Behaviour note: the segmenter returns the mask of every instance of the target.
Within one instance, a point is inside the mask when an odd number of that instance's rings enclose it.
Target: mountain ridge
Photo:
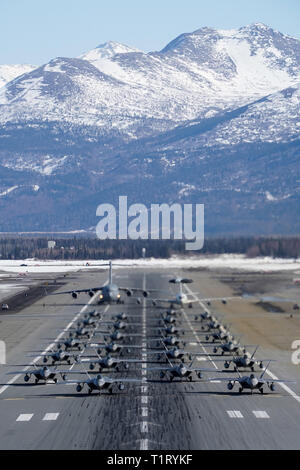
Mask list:
[[[247,227],[254,234],[300,232],[296,216],[296,208],[300,198],[299,183],[296,176],[300,171],[299,161],[300,41],[261,24],[255,24],[235,30],[219,30],[204,28],[178,36],[160,51],[147,53],[113,42],[108,42],[76,58],[57,58],[13,80],[0,90],[0,212],[5,230],[82,229],[96,225],[95,208],[102,202],[117,202],[118,195],[127,194],[133,202],[192,202],[205,203],[207,210],[207,230],[212,233],[239,233]]]

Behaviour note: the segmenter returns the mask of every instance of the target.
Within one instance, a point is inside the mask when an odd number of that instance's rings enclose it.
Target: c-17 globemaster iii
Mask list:
[[[102,286],[94,287],[90,287],[83,289],[75,289],[70,291],[58,292],[49,295],[56,295],[71,294],[74,299],[77,299],[78,295],[82,293],[86,293],[91,297],[97,296],[98,303],[101,304],[123,303],[121,297],[121,293],[125,292],[129,298],[130,297],[137,293],[141,293],[144,297],[148,297],[150,292],[154,292],[154,290],[143,290],[142,288],[124,287],[120,287],[113,282],[112,264],[111,260],[109,263],[102,264],[99,266],[109,266],[109,277],[107,283]],[[126,265],[119,265],[123,267]],[[141,303],[139,298],[139,302],[137,303]]]

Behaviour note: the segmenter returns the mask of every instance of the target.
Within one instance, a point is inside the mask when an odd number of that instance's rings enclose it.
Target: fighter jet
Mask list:
[[[233,390],[235,384],[238,383],[240,387],[239,388],[240,395],[244,389],[250,390],[252,395],[254,390],[258,390],[261,394],[265,393],[263,388],[266,384],[273,393],[275,390],[275,383],[295,383],[295,381],[275,379],[267,380],[263,378],[268,368],[271,361],[270,360],[265,369],[259,377],[256,377],[253,373],[249,376],[241,376],[240,372],[237,369],[238,377],[232,378],[223,378],[211,379],[211,381],[215,381],[215,380],[228,382],[227,387],[229,391]]]
[[[121,299],[121,292],[125,292],[129,298],[139,291],[144,297],[148,297],[150,291],[146,291],[140,288],[124,287],[119,287],[113,282],[112,263],[111,261],[108,263],[103,264],[99,266],[109,266],[109,277],[108,281],[105,285],[96,287],[91,287],[84,289],[75,289],[71,291],[67,291],[50,294],[50,295],[54,295],[71,294],[74,299],[77,299],[79,294],[84,293],[88,294],[90,297],[94,297],[97,293],[98,304],[102,304],[123,303]]]
[[[132,326],[132,324],[128,324],[127,322],[121,321],[112,322],[108,321],[104,321],[103,323],[102,321],[100,326],[108,326],[108,329],[112,329],[115,331],[119,331],[124,330],[130,326]],[[93,330],[95,335],[100,334],[108,334],[109,332],[110,331],[106,331],[97,328],[97,329]]]
[[[186,334],[192,333],[190,329],[186,329],[180,328],[175,325],[168,325],[170,326],[160,327],[155,327],[149,328],[147,329],[155,330],[158,328],[161,334],[164,335],[182,335],[184,336]],[[203,331],[199,330],[194,330],[193,332],[198,334],[201,335],[203,334]]]
[[[195,321],[198,321],[199,318],[201,322],[202,321],[203,321],[212,319],[213,315],[210,312],[206,311],[200,314],[201,315],[196,315],[195,317]]]
[[[88,311],[85,315],[86,318],[90,317],[91,318],[96,318],[101,319],[102,317],[102,313],[96,310],[93,311],[89,312]]]
[[[204,330],[208,331],[215,330],[220,330],[226,328],[221,322],[220,320],[213,316],[209,322],[205,325],[204,324],[201,328],[204,332]]]
[[[120,353],[118,354],[122,355],[124,350],[126,350],[128,354],[131,352],[131,349],[142,349],[142,346],[136,345],[122,345],[118,344],[113,341],[114,342],[106,343],[108,342],[102,343],[92,343],[87,345],[87,349],[91,348],[96,350],[99,355],[101,355],[102,351],[107,351],[105,352],[109,355],[115,353]]]
[[[92,334],[92,332],[86,328],[82,327],[80,327],[73,329],[71,328],[69,333],[69,337],[71,338],[75,337],[76,338],[80,338],[85,337],[89,339],[91,338]]]
[[[141,318],[141,315],[134,315],[123,312],[118,314],[114,313],[107,312],[105,316],[107,317],[105,318],[109,317],[116,321],[125,321],[129,319],[130,318],[132,319]]]
[[[86,372],[88,379],[84,380],[66,380],[57,384],[65,384],[72,385],[72,384],[76,385],[76,390],[79,394],[83,389],[86,384],[88,390],[88,394],[90,394],[95,390],[99,392],[99,396],[101,394],[101,390],[107,390],[111,395],[113,392],[113,388],[114,384],[118,384],[119,390],[123,391],[125,388],[125,383],[142,383],[143,381],[138,379],[126,378],[113,378],[105,376],[105,377],[99,374],[96,378],[91,378],[89,374]]]
[[[50,381],[57,383],[57,377],[56,379],[57,374],[61,374],[63,378],[64,371],[57,371],[57,369],[56,368],[52,369],[45,366],[41,368],[34,366],[34,369],[28,370],[26,371],[24,377],[24,381],[27,383],[33,375],[35,378],[35,384],[39,384],[39,381],[44,381],[45,384]],[[9,372],[8,375],[23,374],[24,370],[23,371],[19,371]]]
[[[176,316],[171,314],[166,314],[168,315],[162,315],[162,321],[166,324],[176,324],[178,320]]]
[[[89,363],[89,370],[93,370],[98,366],[100,372],[104,369],[109,369],[114,368],[118,373],[120,369],[119,366],[122,364],[127,371],[129,368],[129,363],[138,363],[142,362],[141,360],[133,359],[121,359],[113,357],[109,355],[104,357],[102,357],[98,355],[98,358],[96,359],[82,357],[79,361],[81,363]]]
[[[267,359],[257,360],[254,358],[255,354],[257,351],[259,346],[258,345],[251,356],[247,351],[243,356],[237,356],[225,361],[224,366],[228,370],[232,362],[234,366],[234,370],[237,371],[237,369],[244,368],[250,368],[253,373],[256,365],[263,369],[263,361],[267,361]]]
[[[223,341],[228,342],[233,340],[233,336],[232,335],[226,328],[222,327],[219,331],[213,332],[207,335],[206,336],[206,341],[210,341],[211,340],[213,342],[219,341]]]
[[[83,319],[78,321],[77,324],[78,328],[83,327],[83,328],[96,327],[99,323],[100,319],[99,318],[95,318],[87,316]]]
[[[72,338],[64,338],[66,339],[57,340],[53,341],[53,343],[57,343],[56,345],[59,351],[64,345],[66,351],[72,350],[74,349],[78,349],[78,351],[82,351],[84,348],[86,343],[84,341]]]
[[[238,341],[233,340],[226,343],[220,344],[214,347],[213,352],[216,353],[217,353],[219,349],[221,350],[221,354],[224,355],[225,353],[229,353],[231,354],[235,353],[237,354],[246,353],[246,352],[245,348],[242,347]]]
[[[42,352],[40,353],[43,358],[43,363],[47,363],[49,359],[52,359],[52,365],[56,363],[57,362],[66,362],[70,365],[74,359],[74,362],[77,362],[77,356],[73,354],[67,352],[60,349],[61,350],[49,352]],[[35,357],[35,355],[30,355],[30,357]]]
[[[185,360],[185,356],[187,356],[190,361],[191,361],[194,356],[198,356],[207,355],[204,353],[198,353],[194,352],[186,351],[177,347],[176,346],[171,349],[167,348],[165,343],[162,339],[162,344],[164,348],[165,349],[159,350],[147,351],[147,355],[152,355],[156,354],[158,355],[158,359],[161,359],[162,355],[166,357],[166,362],[168,362],[168,359],[175,360],[181,360],[184,364]]]
[[[107,332],[102,332],[102,333],[104,336],[104,341],[107,341],[109,337],[111,341],[120,341],[125,339],[126,338],[130,339],[130,340],[134,337],[142,337],[142,334],[135,334],[137,333],[132,334],[128,333],[124,333],[119,330],[116,330],[111,333]]]
[[[169,375],[169,379],[171,382],[176,378],[180,378],[181,380],[185,378],[191,382],[193,381],[193,375],[196,374],[200,380],[202,377],[202,372],[215,372],[215,369],[195,368],[192,367],[193,363],[194,363],[195,357],[187,367],[183,362],[177,365],[172,364],[169,358],[168,359],[169,367],[164,367],[164,366],[153,368],[148,368],[148,371],[160,371],[160,378],[162,379]]]
[[[181,345],[181,343],[184,347],[186,344],[186,343],[182,341],[179,337],[174,335],[170,335],[166,336],[162,334],[162,336],[156,339],[153,339],[149,341],[154,341],[156,342],[158,347],[161,345],[161,339],[163,339],[164,343],[166,346],[177,347]]]

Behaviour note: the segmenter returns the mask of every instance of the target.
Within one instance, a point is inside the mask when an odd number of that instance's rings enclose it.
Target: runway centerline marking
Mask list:
[[[146,346],[147,348],[146,333],[146,300],[145,297],[143,300],[142,313],[142,361],[143,361],[141,369],[141,373],[143,377],[142,381],[147,383],[147,353]],[[142,386],[141,389],[142,396],[141,397],[141,412],[142,418],[148,418],[148,396],[146,395],[148,391],[148,386]],[[148,422],[143,420],[141,424],[141,433],[143,434],[148,433]],[[140,450],[148,450],[148,439],[142,439],[140,442]],[[146,291],[146,277],[144,272],[143,277],[143,290]]]
[[[140,450],[148,450],[148,439],[144,439],[142,440],[141,441]]]
[[[141,423],[141,433],[148,433],[148,422],[145,421]]]

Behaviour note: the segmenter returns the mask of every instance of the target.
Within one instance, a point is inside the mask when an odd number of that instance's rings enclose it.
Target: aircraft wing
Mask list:
[[[51,357],[57,354],[53,352],[54,353],[46,353],[37,351],[35,354],[29,354],[26,356],[31,357],[36,357],[37,354],[41,355],[39,356],[47,357]]]
[[[137,292],[141,292],[141,293],[145,292],[149,293],[156,292],[162,292],[162,290],[160,289],[148,289],[148,288],[144,290],[143,288],[139,288],[125,287],[119,287],[119,290],[122,291],[129,292],[127,291]]]
[[[176,299],[166,299],[154,298],[150,298],[152,299],[148,299],[151,300],[153,302],[169,303],[176,303]]]
[[[147,351],[147,353],[145,354],[149,355],[164,354],[166,353],[166,350],[155,350],[151,351]]]
[[[96,359],[86,358],[80,358],[78,362],[81,363],[100,363],[104,360],[101,358],[100,360],[99,357],[95,358]]]
[[[204,298],[200,298],[196,300],[192,301],[194,302],[198,302],[215,301],[224,301],[242,299],[242,297],[240,296],[233,296],[231,297],[216,297]],[[199,293],[194,293],[190,294],[187,294],[187,296],[192,295],[202,295]]]
[[[259,381],[267,384],[272,383],[291,383],[295,384],[299,382],[294,380],[276,379],[274,380],[270,379],[259,379]]]
[[[229,377],[220,377],[222,378],[218,377],[214,377],[216,378],[210,378],[210,381],[214,382],[217,381],[234,382],[239,382],[241,381],[241,377],[233,377],[235,378]],[[213,371],[216,372],[216,370]]]
[[[89,380],[64,380],[66,381],[57,382],[56,385],[76,385],[80,384],[83,385],[89,382]]]
[[[106,377],[105,380],[106,382],[111,383],[143,383],[145,382],[141,379],[125,378],[118,378]]]
[[[51,293],[48,295],[60,295],[64,294],[81,293],[98,292],[102,291],[103,287],[103,286],[99,287],[96,287],[84,289],[75,289],[70,291],[66,291],[55,293]]]
[[[20,374],[24,375],[28,374],[32,374],[36,373],[39,369],[33,369],[31,370],[24,370],[20,371],[8,372],[5,374],[10,375],[16,375]]]
[[[118,363],[143,363],[146,361],[139,359],[116,359],[114,360]]]

